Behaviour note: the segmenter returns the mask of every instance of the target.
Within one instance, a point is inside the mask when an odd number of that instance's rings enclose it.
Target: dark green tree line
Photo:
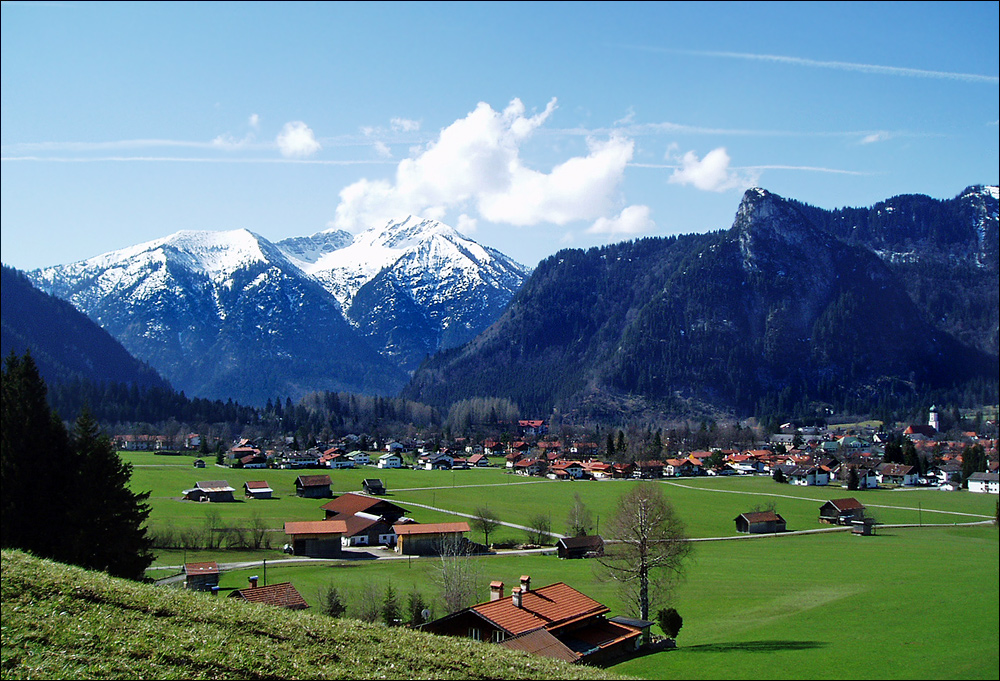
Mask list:
[[[0,529],[3,547],[22,549],[42,557],[139,580],[153,558],[145,524],[149,514],[148,493],[133,493],[128,487],[132,466],[121,461],[107,437],[100,434],[95,420],[84,409],[70,434],[56,413],[48,407],[46,387],[30,354],[20,357],[12,354],[5,359],[2,376],[2,447],[0,451],[0,482],[3,490]]]

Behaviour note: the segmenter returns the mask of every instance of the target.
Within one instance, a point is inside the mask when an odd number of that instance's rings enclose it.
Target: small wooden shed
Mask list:
[[[763,511],[761,512],[751,512],[741,514],[734,519],[737,532],[753,534],[768,534],[786,531],[786,522],[781,515],[773,511]]]
[[[297,496],[305,498],[327,498],[332,496],[331,487],[332,483],[330,475],[306,475],[298,476],[295,483]]]
[[[855,520],[860,520],[864,518],[865,508],[856,498],[846,498],[831,500],[823,504],[820,509],[819,521],[823,523],[832,524],[849,525]]]
[[[247,481],[244,485],[245,497],[256,499],[271,499],[273,495],[273,490],[266,481]]]
[[[557,544],[557,553],[559,558],[566,559],[593,557],[603,555],[604,545],[603,538],[598,535],[586,535],[588,536],[568,537],[560,538]]]

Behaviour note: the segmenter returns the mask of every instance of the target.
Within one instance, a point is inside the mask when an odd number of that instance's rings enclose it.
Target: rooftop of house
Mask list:
[[[284,527],[285,534],[289,535],[308,534],[343,534],[347,532],[347,528],[346,523],[342,520],[325,520],[321,521],[291,521],[285,522]]]
[[[472,606],[472,610],[508,633],[515,636],[542,627],[551,630],[574,621],[605,614],[610,611],[607,607],[562,582],[558,582],[538,589],[525,590],[520,587],[514,587],[520,598],[520,606],[515,605],[515,594],[505,598],[501,591],[498,599]],[[526,583],[523,576],[522,584]]]
[[[217,563],[213,561],[214,562],[205,562],[185,563],[184,568],[184,573],[189,576],[196,575],[219,574],[219,568]]]
[[[309,607],[305,600],[289,582],[264,586],[252,586],[248,588],[236,590],[230,593],[229,598],[237,597],[253,603],[259,603],[296,610],[305,609]]]

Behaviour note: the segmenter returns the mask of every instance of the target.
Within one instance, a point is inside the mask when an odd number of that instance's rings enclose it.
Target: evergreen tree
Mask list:
[[[54,529],[64,527],[71,506],[62,495],[70,489],[66,479],[70,469],[68,457],[68,436],[64,426],[48,406],[46,387],[29,352],[22,358],[12,353],[5,359],[2,376],[2,421],[0,425],[0,509],[0,538],[3,548],[17,548],[58,560],[66,560],[66,555]]]
[[[400,610],[397,595],[391,583],[388,583],[386,589],[382,603],[381,612],[382,622],[389,626],[393,626],[399,623]]]
[[[73,463],[73,485],[76,499],[73,505],[72,562],[84,567],[131,579],[142,579],[145,569],[153,562],[152,541],[147,535],[145,524],[151,509],[147,503],[149,492],[135,493],[128,488],[133,466],[120,459],[107,436],[101,435],[97,424],[86,408],[76,421],[72,437]]]
[[[104,571],[116,576],[141,579],[145,569],[152,562],[151,543],[143,526],[149,514],[148,493],[136,494],[127,489],[132,467],[120,460],[107,438],[99,435],[97,425],[87,411],[80,415],[71,441],[61,421],[46,403],[47,390],[29,353],[20,358],[12,354],[5,360],[2,378],[2,446],[0,452],[2,503],[0,526],[3,547],[26,550],[42,557]]]

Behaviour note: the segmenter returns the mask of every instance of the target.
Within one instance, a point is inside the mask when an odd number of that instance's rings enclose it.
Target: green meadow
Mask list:
[[[849,492],[838,487],[791,487],[763,477],[673,479],[660,483],[697,543],[673,602],[684,618],[677,649],[640,657],[613,667],[616,672],[640,678],[999,678],[1000,544],[995,525],[968,527],[960,524],[992,519],[996,511],[996,496],[931,490],[878,490]],[[577,493],[599,522],[609,517],[630,481],[566,482],[520,478],[498,469],[443,472],[365,469],[330,471],[335,493],[359,491],[362,478],[379,477],[387,484],[390,499],[423,523],[449,520],[487,505],[506,523],[523,524],[534,514],[548,514],[554,532],[564,532],[566,517]],[[321,501],[297,499],[294,494],[294,478],[307,471],[192,469],[190,458],[129,454],[124,457],[134,464],[133,488],[151,490],[151,523],[202,524],[208,505],[234,522],[258,513],[276,530],[286,520],[322,518]],[[290,580],[313,606],[324,589],[334,585],[348,598],[391,584],[401,598],[414,589],[435,601],[439,591],[435,558],[284,563],[279,552],[160,551],[157,565],[175,565],[186,560],[268,560],[250,569],[224,572],[220,585],[225,589],[243,587],[254,573],[269,583]],[[623,614],[627,611],[614,587],[596,575],[591,561],[563,561],[552,555],[501,554],[474,558],[484,601],[493,578],[513,586],[524,573],[538,586],[562,580]],[[735,537],[734,518],[740,513],[772,505],[793,531],[829,528],[818,522],[819,506],[829,498],[857,497],[881,523],[925,525],[921,527],[880,527],[877,536],[859,537],[844,531],[710,541],[716,537]],[[267,479],[279,499],[209,505],[179,501],[181,491],[204,479],[226,479],[239,490],[245,480]],[[525,540],[522,531],[508,526],[491,535],[491,541]],[[170,570],[150,570],[149,576],[164,577]]]

